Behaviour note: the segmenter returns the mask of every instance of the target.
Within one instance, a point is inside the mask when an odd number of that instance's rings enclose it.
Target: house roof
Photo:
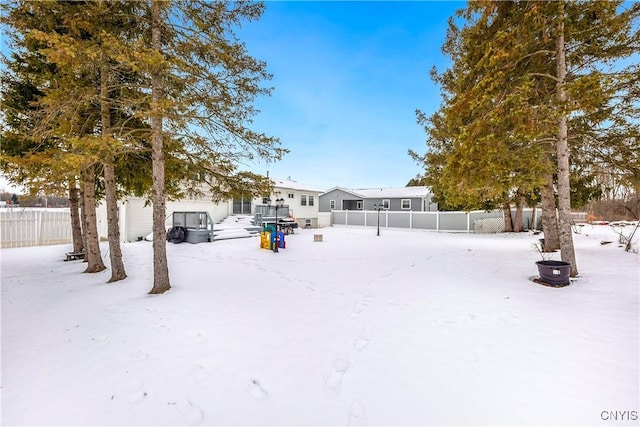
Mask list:
[[[305,191],[321,193],[324,191],[316,187],[304,184],[299,183],[296,181],[288,179],[287,180],[283,180],[275,178],[271,178],[274,184],[274,187],[278,188],[296,190],[301,191]]]
[[[363,199],[372,198],[415,198],[426,197],[431,193],[429,187],[423,186],[411,186],[409,187],[398,187],[376,188],[355,189],[351,189],[340,187],[335,187],[323,193],[326,194],[334,190],[341,190],[347,192]]]
[[[411,187],[403,187],[381,188],[357,189],[355,191],[367,198],[412,198],[425,197],[430,194],[430,189],[425,186],[413,186]]]

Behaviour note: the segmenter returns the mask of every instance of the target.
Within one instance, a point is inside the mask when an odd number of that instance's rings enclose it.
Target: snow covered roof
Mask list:
[[[340,187],[336,187],[325,192],[326,193],[336,189],[343,190],[363,198],[415,198],[426,197],[431,193],[429,187],[423,186],[411,186],[409,187],[398,187],[376,188],[354,189],[349,189]]]
[[[382,188],[356,189],[355,191],[367,198],[406,198],[425,197],[430,194],[429,188],[425,186],[415,186],[413,187],[402,187]]]
[[[283,180],[275,178],[271,178],[276,188],[290,189],[294,190],[307,191],[322,193],[324,190],[320,189],[316,187],[300,183],[296,181],[288,179],[287,180]]]

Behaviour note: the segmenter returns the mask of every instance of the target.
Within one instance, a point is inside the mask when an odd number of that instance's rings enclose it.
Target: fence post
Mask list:
[[[47,212],[45,211],[39,211],[36,213],[38,220],[38,228],[37,241],[37,245],[43,245],[44,243],[44,235],[43,230],[44,224],[46,220],[45,216]]]
[[[389,224],[389,211],[387,211],[389,210],[385,211],[385,228],[388,228],[389,227],[388,222]]]
[[[412,225],[413,214],[412,211],[410,211],[408,212],[409,216],[409,229],[412,229],[413,228]]]
[[[367,212],[368,211],[364,210],[364,225],[366,228],[367,224]]]
[[[35,216],[33,224],[34,230],[33,240],[35,246],[39,245],[39,234],[41,221],[41,217],[38,211],[34,212]]]
[[[345,210],[345,226],[348,226],[348,210],[349,209]]]
[[[470,233],[470,212],[468,212],[466,213],[467,217],[467,232]]]
[[[436,211],[436,231],[439,232],[440,230],[440,225],[439,223],[440,215],[439,211]]]

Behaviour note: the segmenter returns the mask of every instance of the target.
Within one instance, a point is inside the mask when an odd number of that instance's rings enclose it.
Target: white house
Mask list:
[[[147,204],[145,199],[138,197],[129,197],[118,202],[119,213],[120,236],[122,241],[133,241],[140,240],[152,232],[153,226],[153,209],[151,203]],[[211,194],[206,194],[202,197],[188,198],[174,201],[166,200],[166,224],[167,228],[171,226],[173,212],[186,211],[207,211],[215,223],[221,221],[232,213],[232,200],[217,203],[211,202]],[[106,206],[104,202],[97,209],[99,234],[101,238],[107,238]]]
[[[318,228],[319,197],[323,190],[289,179],[285,180],[271,178],[274,184],[273,192],[269,197],[257,198],[253,200],[253,206],[269,204],[268,198],[274,206],[276,199],[284,199],[283,205],[288,206],[290,216],[294,217],[300,228]]]
[[[290,180],[282,180],[272,179],[274,186],[273,194],[267,197],[250,200],[229,200],[216,203],[211,201],[211,194],[205,190],[202,197],[184,199],[166,202],[166,224],[167,228],[171,226],[172,213],[182,211],[207,211],[215,223],[219,222],[233,214],[242,214],[249,215],[254,213],[256,205],[265,205],[268,197],[274,205],[277,198],[284,198],[284,205],[288,205],[289,214],[295,218],[300,227],[318,227],[318,207],[321,190]],[[118,202],[119,213],[120,236],[122,241],[134,241],[142,239],[152,232],[152,205],[146,203],[145,199],[138,197],[129,197]],[[97,212],[99,233],[101,238],[107,238],[106,206],[103,202],[98,208]]]

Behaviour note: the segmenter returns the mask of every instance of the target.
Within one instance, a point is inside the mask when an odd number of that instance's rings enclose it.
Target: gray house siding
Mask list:
[[[331,200],[335,201],[335,210],[364,210],[368,211],[373,210],[375,205],[382,206],[385,200],[389,201],[389,211],[436,211],[438,206],[430,201],[431,194],[424,198],[420,197],[406,198],[364,197],[339,189],[334,189],[319,196],[319,212],[331,212]],[[402,209],[402,200],[410,200],[410,209]]]
[[[421,211],[423,210],[423,203],[422,198],[370,198],[365,200],[364,205],[365,210],[373,210],[375,205],[382,206],[385,199],[389,201],[389,211],[408,211],[412,210]],[[402,200],[410,200],[410,209],[402,209]]]
[[[348,209],[345,205],[344,201],[347,201],[347,206],[349,206],[357,200],[363,200],[360,198],[358,198],[352,194],[339,189],[335,189],[327,193],[319,195],[319,212],[331,212],[330,201],[335,199],[335,209],[338,210]],[[350,209],[354,210],[355,208]]]

